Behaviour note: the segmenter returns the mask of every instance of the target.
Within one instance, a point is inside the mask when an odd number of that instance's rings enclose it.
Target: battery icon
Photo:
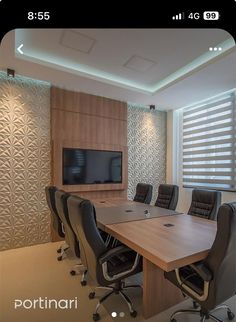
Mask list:
[[[203,14],[203,15],[204,20],[218,20],[219,18],[219,12],[217,11],[205,11]]]

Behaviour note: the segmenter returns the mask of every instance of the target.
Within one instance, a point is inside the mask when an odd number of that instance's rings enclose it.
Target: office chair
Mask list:
[[[82,199],[76,196],[71,196],[68,200],[68,208],[70,221],[84,251],[86,258],[88,271],[91,276],[98,284],[100,288],[109,290],[109,292],[100,299],[93,315],[93,320],[97,322],[100,318],[98,311],[101,304],[109,297],[113,294],[120,294],[127,304],[132,317],[136,317],[137,313],[134,309],[131,301],[124,291],[131,287],[141,287],[138,285],[132,285],[126,286],[123,280],[129,276],[136,274],[141,271],[141,263],[140,256],[126,246],[122,245],[111,249],[107,247],[96,225],[96,220],[93,206],[89,200]],[[95,292],[91,292],[88,298],[93,299],[95,295]]]
[[[54,229],[61,238],[65,238],[65,234],[63,224],[59,216],[56,208],[55,199],[55,194],[58,189],[54,186],[46,186],[45,189],[46,199],[48,206],[50,210],[51,220],[52,225]],[[60,246],[60,247],[57,251],[57,253],[61,254],[62,257],[65,257],[66,251],[69,247],[67,243],[65,242],[64,244]]]
[[[63,223],[64,228],[65,230],[65,234],[69,247],[70,251],[72,252],[72,256],[78,260],[78,264],[76,264],[70,272],[71,275],[77,275],[75,274],[82,271],[81,285],[84,286],[87,284],[85,278],[87,270],[85,266],[81,263],[80,254],[80,247],[79,242],[75,234],[71,225],[68,212],[68,208],[67,201],[70,196],[70,194],[65,192],[61,190],[57,190],[55,194],[55,202],[57,211],[60,218]],[[65,256],[63,253],[64,257],[62,256],[57,260],[62,260]]]
[[[192,194],[192,199],[190,207],[188,213],[190,215],[196,216],[212,220],[216,220],[217,213],[221,203],[221,192],[219,191],[209,190],[197,189],[193,189]]]
[[[147,204],[150,204],[152,197],[152,193],[153,189],[152,185],[143,183],[138,183],[136,187],[136,193],[134,197],[133,201],[139,202]]]
[[[210,319],[218,322],[223,322],[222,320],[212,315],[212,312],[223,308],[227,310],[228,319],[232,320],[234,315],[227,305],[219,305],[236,294],[236,289],[236,219],[236,202],[232,203],[224,203],[219,209],[218,214],[217,231],[215,239],[211,249],[205,260],[175,270],[170,272],[165,272],[165,277],[182,291],[189,296],[200,305],[200,310],[180,310],[171,315],[171,322],[178,322],[175,318],[178,315],[186,313],[200,314],[201,318],[201,322],[205,322],[206,319]]]
[[[157,199],[155,203],[155,206],[172,210],[175,210],[177,205],[179,192],[179,188],[177,185],[165,184],[160,184],[158,190],[158,195]]]

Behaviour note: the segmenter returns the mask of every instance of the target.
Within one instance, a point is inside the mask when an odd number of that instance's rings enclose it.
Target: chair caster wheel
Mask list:
[[[76,275],[76,271],[75,270],[71,270],[70,273],[72,276]]]
[[[177,320],[175,319],[171,319],[171,322],[177,322]]]
[[[63,257],[62,259],[62,256],[60,256],[56,259],[59,261],[62,261]]]
[[[196,309],[200,306],[199,305],[197,302],[193,301],[193,308]]]
[[[235,316],[233,312],[229,311],[227,312],[228,318],[229,320],[233,320]]]
[[[80,282],[82,286],[86,286],[87,284],[88,283],[84,280]]]
[[[61,253],[61,249],[59,249],[61,248],[57,249],[57,253],[60,254]]]
[[[134,318],[137,316],[137,311],[134,311],[130,313],[130,316]]]
[[[94,299],[95,295],[95,292],[90,292],[88,297],[90,298],[88,299]]]
[[[93,320],[96,321],[100,320],[100,315],[98,313],[94,313],[96,314],[93,314]]]

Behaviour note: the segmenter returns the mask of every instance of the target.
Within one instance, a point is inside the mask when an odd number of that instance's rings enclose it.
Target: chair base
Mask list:
[[[82,282],[80,282],[82,286],[86,286],[87,284],[86,278],[87,270],[85,270],[82,274],[81,281]]]
[[[71,270],[70,273],[72,276],[81,274],[82,273],[86,270],[83,264],[82,264],[80,259],[79,259],[77,264],[74,265]]]
[[[65,243],[64,243],[57,249],[57,253],[59,253],[59,254],[65,250],[69,248],[69,246]]]
[[[80,282],[82,286],[83,286],[87,285],[86,276],[87,271],[81,262],[80,258],[79,260],[78,258],[78,263],[74,265],[70,272],[71,275],[73,276],[77,275],[82,274],[81,278],[81,282]],[[57,253],[61,255],[56,259],[59,261],[61,261],[67,257],[67,253],[66,253],[69,248],[69,246],[65,243],[61,245],[59,249],[57,249]]]
[[[235,316],[234,314],[227,305],[222,305],[217,307],[216,308],[209,312],[201,309],[202,310],[179,310],[173,313],[170,320],[172,322],[177,322],[176,318],[175,317],[179,315],[187,313],[190,314],[196,314],[200,316],[201,318],[200,322],[204,322],[209,319],[213,321],[220,322],[225,322],[212,314],[211,313],[216,311],[220,309],[226,309],[227,311],[228,320],[233,320]]]
[[[83,265],[84,264],[78,264],[74,265],[74,266],[70,272],[70,275],[74,276],[77,275],[82,274],[80,283],[81,283],[82,287],[83,286],[87,285],[86,277],[87,271]]]
[[[63,244],[58,248],[60,249],[57,249],[57,253],[61,255],[58,257],[57,258],[58,261],[61,261],[67,257],[67,253],[66,252],[69,248],[69,246],[65,243]]]
[[[96,321],[100,320],[100,316],[98,313],[99,308],[102,303],[113,294],[120,295],[124,300],[128,306],[130,314],[133,318],[137,316],[137,312],[134,310],[133,305],[130,299],[124,292],[126,290],[130,288],[139,288],[142,286],[138,285],[125,285],[124,282],[118,282],[113,286],[114,287],[110,286],[105,287],[101,286],[96,287],[96,289],[100,289],[109,290],[105,295],[100,298],[98,303],[93,314],[93,320]],[[95,296],[95,292],[90,292],[89,295],[89,299],[93,299]]]

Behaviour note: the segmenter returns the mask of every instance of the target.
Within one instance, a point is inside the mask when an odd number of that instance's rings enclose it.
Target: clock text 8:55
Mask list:
[[[49,20],[50,18],[50,12],[28,12],[28,20]]]

